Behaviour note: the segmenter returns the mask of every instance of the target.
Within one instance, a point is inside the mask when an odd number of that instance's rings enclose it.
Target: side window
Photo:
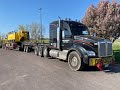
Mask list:
[[[70,30],[68,30],[64,29],[62,32],[62,38],[65,39],[66,37],[71,35],[71,34]]]
[[[50,43],[56,43],[57,41],[57,27],[53,24],[51,24],[50,27],[50,36],[49,34],[50,38]]]

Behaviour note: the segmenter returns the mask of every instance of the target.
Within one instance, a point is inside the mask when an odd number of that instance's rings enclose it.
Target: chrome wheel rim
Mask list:
[[[44,56],[48,55],[47,54],[47,49],[45,49],[44,52]]]
[[[35,49],[35,54],[37,54],[37,51]]]
[[[24,53],[26,51],[24,47]]]
[[[77,66],[78,62],[78,61],[77,57],[73,57],[71,61],[71,65],[74,67]]]
[[[41,55],[41,52],[39,50],[39,55]]]

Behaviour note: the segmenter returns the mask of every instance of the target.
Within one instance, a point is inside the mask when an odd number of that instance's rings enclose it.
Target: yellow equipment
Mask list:
[[[20,42],[24,41],[29,40],[29,32],[24,30],[20,30],[17,32],[12,32],[7,35],[7,40],[9,41],[16,42]]]
[[[12,32],[8,33],[7,38],[6,37],[3,41],[3,45],[2,46],[4,50],[4,48],[7,49],[14,49],[19,48],[17,49],[22,50],[24,47],[24,41],[28,41],[29,39],[29,32],[24,30],[20,30],[17,32]]]

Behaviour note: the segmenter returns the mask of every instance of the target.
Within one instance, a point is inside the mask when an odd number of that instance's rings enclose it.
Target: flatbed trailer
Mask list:
[[[33,48],[35,43],[31,43],[29,39],[29,32],[24,30],[20,30],[17,32],[12,32],[8,33],[7,38],[2,41],[6,41],[2,44],[2,48],[4,49],[15,50],[21,51],[30,52],[34,50]]]

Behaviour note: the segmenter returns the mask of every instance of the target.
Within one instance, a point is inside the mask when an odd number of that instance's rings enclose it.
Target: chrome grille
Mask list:
[[[99,41],[98,44],[98,55],[99,57],[103,57],[112,55],[112,42],[105,40],[101,40],[103,41]]]
[[[99,56],[105,56],[106,54],[106,43],[102,42],[103,43],[99,43],[99,47],[100,49],[99,52],[100,50]]]

